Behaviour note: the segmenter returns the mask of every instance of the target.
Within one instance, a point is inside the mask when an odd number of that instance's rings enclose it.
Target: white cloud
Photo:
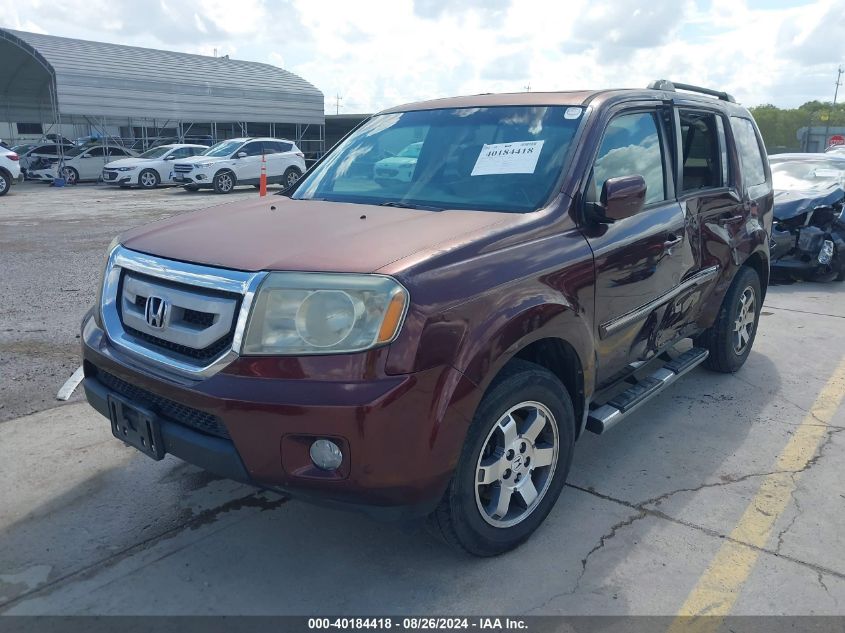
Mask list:
[[[173,0],[64,0],[60,4],[43,0],[0,0],[0,25],[66,36],[208,54],[212,52],[279,65],[308,79],[325,93],[329,112],[334,110],[334,95],[342,95],[341,111],[367,112],[398,103],[457,94],[522,90],[528,82],[534,91],[617,86],[640,87],[659,77],[724,88],[749,105],[769,102],[791,107],[812,99],[830,100],[837,63],[845,63],[845,0],[818,0],[790,9],[773,0],[773,8],[750,8],[745,0],[573,0],[543,3],[532,0],[374,0],[364,4],[327,0],[204,0],[200,4]]]

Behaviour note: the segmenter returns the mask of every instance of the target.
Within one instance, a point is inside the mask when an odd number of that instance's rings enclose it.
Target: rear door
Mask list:
[[[108,161],[103,147],[94,147],[80,156],[79,159],[74,161],[74,166],[77,170],[81,179],[86,180],[94,180],[99,178],[103,168]]]
[[[728,119],[720,110],[696,104],[688,107],[683,105],[675,109],[677,144],[680,150],[677,160],[678,186],[678,199],[691,223],[696,227],[697,237],[693,242],[693,253],[697,267],[705,278],[696,290],[695,302],[690,303],[688,313],[673,326],[677,336],[686,336],[693,330],[703,307],[714,288],[728,272],[734,259],[735,234],[744,222],[748,212],[737,184],[735,162],[728,139]]]
[[[282,153],[282,143],[278,141],[264,141],[263,144],[266,162],[267,174],[268,180],[275,182],[279,182],[284,171],[284,156]]]
[[[671,111],[668,107],[652,105],[615,111],[607,124],[594,160],[590,179],[584,194],[587,205],[598,200],[603,183],[609,178],[634,175],[642,176],[647,186],[645,206],[640,214],[609,224],[585,222],[583,231],[594,253],[596,282],[595,293],[595,311],[599,385],[606,384],[631,362],[651,358],[672,339],[665,332],[665,322],[671,322],[675,303],[689,279],[697,273],[693,248],[698,236],[675,197],[672,163],[673,159]]]

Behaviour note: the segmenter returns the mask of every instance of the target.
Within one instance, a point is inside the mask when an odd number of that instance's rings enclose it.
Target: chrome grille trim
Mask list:
[[[136,361],[140,361],[154,373],[200,379],[213,375],[232,362],[239,354],[250,310],[258,287],[267,273],[238,271],[192,264],[156,257],[130,250],[119,245],[110,253],[103,282],[101,312],[105,332],[116,349]],[[206,363],[195,363],[154,348],[128,333],[122,324],[119,312],[121,277],[124,271],[132,271],[150,277],[183,285],[238,294],[242,297],[231,345],[219,355]]]

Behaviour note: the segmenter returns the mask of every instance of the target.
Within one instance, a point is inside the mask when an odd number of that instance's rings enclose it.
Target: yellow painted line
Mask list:
[[[768,543],[773,527],[791,500],[801,470],[806,467],[816,454],[827,433],[830,422],[845,397],[845,358],[843,358],[787,444],[778,457],[774,470],[779,471],[764,478],[757,493],[748,506],[734,529],[687,598],[670,629],[674,633],[681,631],[715,631],[721,626],[721,617],[697,617],[702,616],[725,616],[730,613],[760,554],[759,548],[764,548]]]

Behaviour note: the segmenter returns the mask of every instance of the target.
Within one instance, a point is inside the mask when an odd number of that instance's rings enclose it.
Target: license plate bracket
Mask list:
[[[159,422],[153,413],[135,405],[117,396],[109,394],[108,399],[112,433],[117,438],[155,460],[163,459],[165,452]]]

